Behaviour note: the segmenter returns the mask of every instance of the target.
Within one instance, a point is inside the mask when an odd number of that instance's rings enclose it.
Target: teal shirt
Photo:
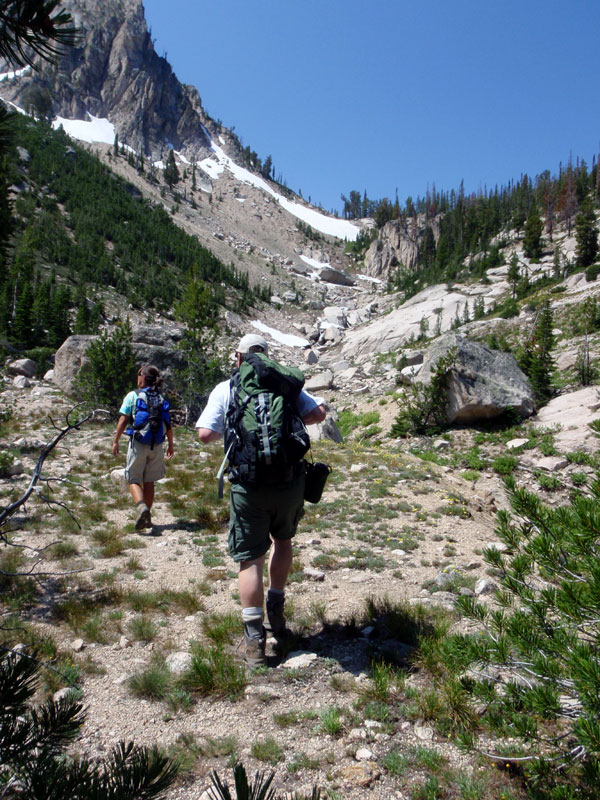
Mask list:
[[[137,399],[137,395],[136,391],[130,391],[125,397],[120,408],[119,413],[131,419],[133,417],[135,409]]]

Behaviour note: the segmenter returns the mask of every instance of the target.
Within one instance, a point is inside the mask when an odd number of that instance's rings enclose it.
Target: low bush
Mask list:
[[[505,554],[490,548],[484,556],[500,578],[501,588],[495,595],[499,609],[481,604],[473,597],[461,597],[457,602],[461,612],[479,623],[481,629],[475,634],[450,636],[442,646],[444,665],[458,677],[463,690],[473,699],[479,718],[464,735],[464,742],[477,743],[479,725],[492,732],[499,745],[506,744],[498,759],[509,760],[511,752],[523,774],[530,796],[539,800],[597,799],[600,780],[600,569],[600,472],[586,494],[573,491],[570,506],[549,508],[533,493],[517,488],[512,478],[507,480],[512,510],[499,512],[497,535],[507,547]],[[525,742],[526,751],[517,750],[516,742]]]

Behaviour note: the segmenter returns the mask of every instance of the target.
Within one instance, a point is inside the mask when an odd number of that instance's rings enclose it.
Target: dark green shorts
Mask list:
[[[270,536],[276,539],[290,539],[295,535],[298,524],[304,512],[304,487],[305,477],[302,473],[288,486],[252,486],[241,484],[232,484],[230,496],[229,550],[234,561],[239,562],[256,559],[268,552],[271,543]]]

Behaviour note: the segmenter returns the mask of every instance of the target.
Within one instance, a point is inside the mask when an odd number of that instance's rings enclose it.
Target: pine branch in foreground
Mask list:
[[[76,738],[84,721],[83,706],[72,695],[57,701],[50,700],[40,706],[29,705],[36,689],[36,679],[42,664],[24,654],[7,651],[0,659],[0,699],[7,698],[7,703],[0,703],[0,797],[6,800],[27,798],[31,800],[150,800],[163,794],[176,778],[178,769],[175,763],[156,748],[139,747],[131,743],[118,743],[108,758],[94,761],[72,758],[65,753],[65,746]]]
[[[507,480],[513,513],[499,512],[498,536],[509,548],[502,554],[495,549],[485,551],[486,561],[498,572],[502,587],[496,594],[497,608],[491,609],[468,597],[459,600],[460,611],[482,624],[482,633],[454,636],[447,640],[444,661],[455,665],[467,690],[479,702],[480,721],[496,738],[497,751],[489,756],[510,761],[511,756],[522,765],[530,797],[566,800],[570,798],[597,798],[600,775],[600,473],[588,493],[574,492],[569,505],[557,508],[545,507],[540,498]],[[508,737],[513,739],[512,754],[501,742]],[[515,737],[522,743],[521,749],[514,746]]]

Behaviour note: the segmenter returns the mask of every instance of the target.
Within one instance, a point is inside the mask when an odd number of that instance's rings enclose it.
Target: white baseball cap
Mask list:
[[[255,350],[260,348],[265,355],[268,353],[268,345],[265,339],[261,336],[257,334],[245,334],[240,341],[237,348],[237,352],[244,355],[250,352],[254,352]]]

